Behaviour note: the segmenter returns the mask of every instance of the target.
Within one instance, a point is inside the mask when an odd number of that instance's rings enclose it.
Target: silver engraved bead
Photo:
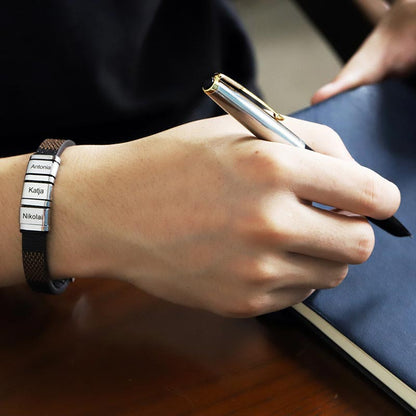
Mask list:
[[[55,177],[60,166],[58,162],[53,160],[35,160],[31,159],[28,164],[26,172],[26,175],[49,175]]]
[[[25,182],[23,187],[22,198],[23,199],[47,200],[51,200],[51,196],[53,188],[53,185],[49,183],[37,182]]]
[[[20,209],[20,231],[49,231],[49,208],[44,208],[26,207],[22,206]]]

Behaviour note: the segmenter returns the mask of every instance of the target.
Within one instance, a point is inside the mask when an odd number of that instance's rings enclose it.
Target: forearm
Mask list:
[[[88,259],[89,253],[85,245],[90,244],[77,217],[72,216],[73,212],[82,214],[81,198],[77,192],[80,181],[85,181],[85,169],[88,164],[85,150],[86,146],[77,146],[66,149],[61,158],[62,163],[58,173],[53,192],[50,216],[50,229],[47,240],[47,255],[50,274],[52,278],[85,277],[90,271],[90,264],[94,263]],[[1,218],[0,223],[0,287],[25,282],[22,259],[21,234],[19,228],[19,217],[20,201],[27,164],[30,155],[20,155],[13,157],[0,159],[0,188],[2,192],[2,197],[0,201]]]
[[[21,248],[21,235],[19,229],[19,213],[20,201],[24,177],[29,155],[18,156],[0,159],[0,188],[2,192],[2,196],[0,200],[0,210],[1,214],[0,225],[0,232],[1,236],[0,243],[0,286],[6,286],[22,282],[24,281]]]

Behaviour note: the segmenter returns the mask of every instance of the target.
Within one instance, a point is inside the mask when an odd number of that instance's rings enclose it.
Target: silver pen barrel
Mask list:
[[[281,142],[288,143],[296,147],[313,151],[309,146],[305,144],[302,140],[280,122],[284,118],[259,98],[235,81],[223,74],[217,73],[212,79],[212,83],[202,89],[211,99],[244,126],[258,138],[274,142]],[[397,236],[411,236],[411,233],[395,217],[391,217],[385,220],[378,220],[368,217],[367,219],[391,234]]]
[[[256,104],[246,97],[241,93],[217,79],[214,78],[213,83],[209,88],[204,89],[204,92],[225,111],[238,121],[258,138],[273,142],[288,143],[299,148],[305,149],[306,145],[302,140],[280,122],[276,120]]]

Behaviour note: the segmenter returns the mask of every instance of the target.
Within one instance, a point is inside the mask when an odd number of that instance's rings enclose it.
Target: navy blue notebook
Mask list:
[[[365,264],[350,267],[350,271],[344,282],[335,289],[317,291],[303,303],[293,308],[328,337],[411,409],[416,409],[416,239],[394,237],[374,226],[376,237],[375,251]],[[416,233],[416,91],[398,80],[389,80],[376,85],[362,87],[345,93],[294,114],[298,118],[329,125],[338,132],[353,156],[359,163],[372,169],[399,185],[402,196],[401,206],[396,216],[411,232]]]

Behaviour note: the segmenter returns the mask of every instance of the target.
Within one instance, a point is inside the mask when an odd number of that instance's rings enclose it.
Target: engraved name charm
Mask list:
[[[22,199],[34,199],[51,200],[51,196],[53,187],[53,185],[48,183],[39,183],[25,182],[23,188]]]
[[[20,207],[20,229],[29,231],[48,231],[49,229],[48,225],[49,219],[49,208],[25,207]]]

